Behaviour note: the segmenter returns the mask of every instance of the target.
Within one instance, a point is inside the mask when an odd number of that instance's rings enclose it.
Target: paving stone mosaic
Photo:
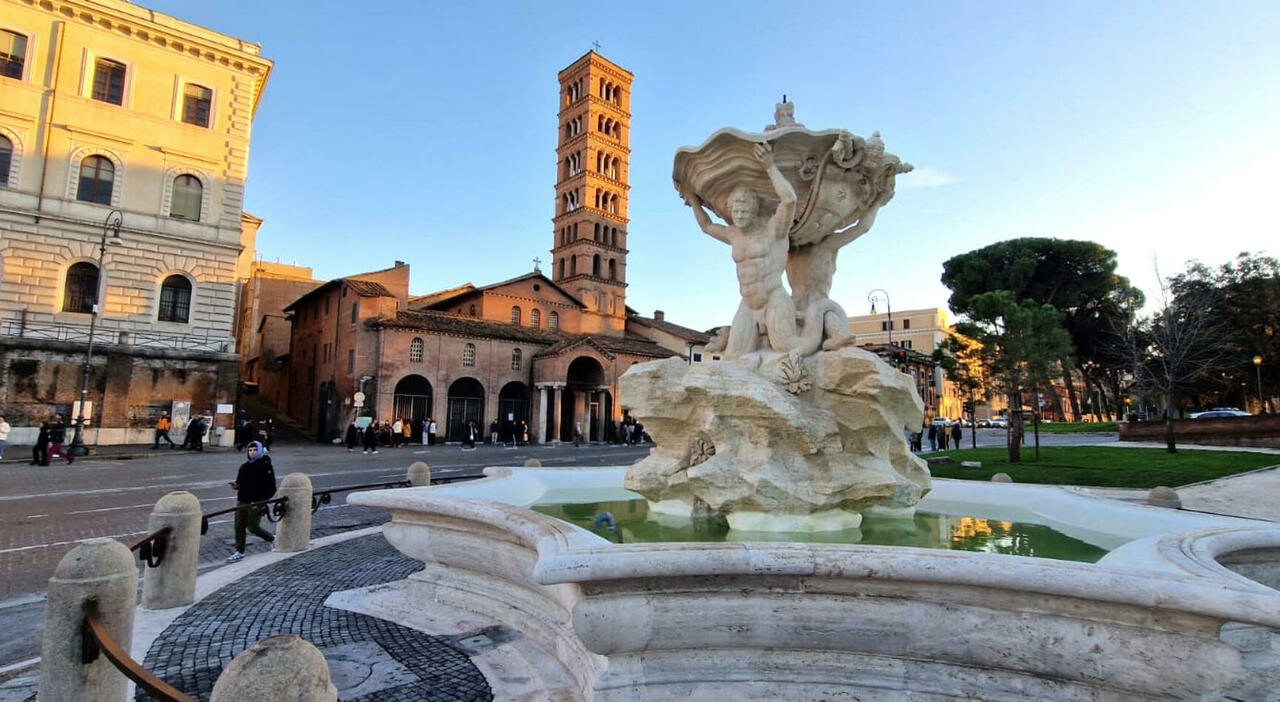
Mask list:
[[[238,654],[263,637],[294,632],[322,650],[329,659],[348,667],[334,676],[342,702],[476,702],[493,700],[487,681],[452,637],[432,636],[376,618],[327,607],[322,603],[332,592],[396,581],[420,569],[422,565],[395,551],[379,533],[305,553],[257,571],[202,600],[176,619],[155,641],[144,657],[144,665],[178,689],[207,701],[218,673]],[[350,669],[350,663],[368,656],[368,675]],[[138,702],[150,699],[140,692]]]

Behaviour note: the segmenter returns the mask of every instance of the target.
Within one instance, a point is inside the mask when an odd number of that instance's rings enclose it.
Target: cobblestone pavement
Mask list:
[[[487,681],[452,637],[432,636],[383,620],[322,605],[331,592],[399,580],[420,569],[422,565],[396,552],[380,534],[361,537],[299,555],[257,571],[207,597],[177,618],[154,642],[143,660],[145,666],[182,691],[207,701],[217,676],[233,657],[260,639],[287,632],[299,635],[326,653],[343,702],[467,702],[493,699]],[[346,674],[334,669],[333,660],[358,656],[368,667],[363,674]],[[150,699],[144,694],[138,694],[139,702]]]

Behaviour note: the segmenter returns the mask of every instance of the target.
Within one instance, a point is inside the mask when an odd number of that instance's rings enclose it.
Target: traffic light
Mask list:
[[[907,362],[907,352],[904,350],[898,350],[894,352],[893,361],[895,365],[905,365]]]
[[[974,410],[974,403],[971,401],[965,401],[963,404],[963,412],[966,414],[972,414]]]

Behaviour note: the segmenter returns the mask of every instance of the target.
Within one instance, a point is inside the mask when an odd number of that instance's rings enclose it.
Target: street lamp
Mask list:
[[[101,311],[101,292],[103,288],[103,265],[109,232],[114,240],[119,240],[119,231],[122,224],[122,213],[113,209],[108,215],[104,223],[97,262],[98,278],[91,313],[88,341],[83,369],[82,387],[80,395],[80,404],[73,439],[69,448],[69,455],[78,457],[86,455],[88,451],[84,443],[84,434],[85,411],[91,374],[91,364],[97,317]]]
[[[1260,368],[1263,360],[1261,355],[1255,355],[1252,360],[1256,370],[1258,396],[1260,404],[1260,414],[1265,412],[1266,408],[1265,400],[1263,398],[1260,374]]]
[[[882,295],[886,307],[888,318],[888,336],[889,344],[893,346],[892,336],[893,324],[891,306],[888,293],[882,289],[874,289],[868,293],[867,301],[871,303],[871,314],[876,314],[876,305]]]

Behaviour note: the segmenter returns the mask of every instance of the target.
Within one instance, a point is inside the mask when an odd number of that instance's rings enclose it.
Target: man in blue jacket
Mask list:
[[[237,504],[244,505],[271,499],[276,491],[276,480],[271,460],[260,442],[254,440],[248,444],[247,454],[248,460],[240,466],[236,480],[229,485],[237,491]],[[227,562],[235,562],[243,559],[248,531],[270,543],[274,541],[274,536],[260,526],[260,520],[265,508],[259,507],[242,507],[235,512],[234,528],[235,538],[235,552],[227,558]]]

